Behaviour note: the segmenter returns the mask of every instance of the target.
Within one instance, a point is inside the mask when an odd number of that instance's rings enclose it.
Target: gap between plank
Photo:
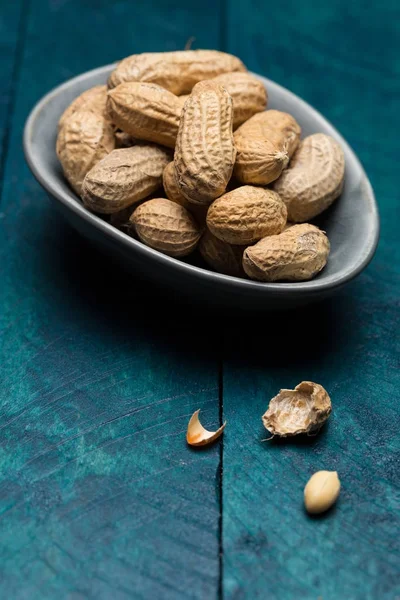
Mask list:
[[[218,552],[219,568],[218,591],[218,599],[223,600],[223,469],[224,447],[224,435],[220,437],[219,456],[219,510],[218,533]],[[220,344],[220,352],[218,368],[219,407],[219,427],[223,424],[224,417],[223,404],[223,335]]]

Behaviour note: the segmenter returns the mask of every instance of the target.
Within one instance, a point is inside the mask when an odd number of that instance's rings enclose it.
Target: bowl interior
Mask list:
[[[331,252],[327,267],[311,282],[267,284],[244,280],[218,274],[165,256],[144,246],[135,240],[116,230],[103,220],[85,210],[80,201],[67,184],[55,152],[57,125],[60,115],[75,97],[85,90],[95,85],[105,83],[113,66],[111,65],[87,73],[68,81],[45,96],[36,106],[29,117],[25,131],[24,143],[27,159],[35,175],[48,191],[70,209],[80,214],[95,227],[102,229],[106,235],[118,237],[119,242],[145,253],[170,266],[174,263],[177,269],[189,269],[201,277],[210,278],[226,286],[240,286],[245,289],[269,291],[275,294],[283,291],[312,292],[338,286],[355,276],[366,266],[373,255],[378,240],[379,222],[373,192],[361,165],[349,146],[336,130],[314,109],[289,91],[267,79],[256,75],[267,87],[269,98],[268,108],[274,108],[291,113],[302,127],[302,137],[318,132],[329,134],[340,143],[345,153],[346,165],[345,183],[342,195],[331,208],[313,222],[326,231],[331,243]]]

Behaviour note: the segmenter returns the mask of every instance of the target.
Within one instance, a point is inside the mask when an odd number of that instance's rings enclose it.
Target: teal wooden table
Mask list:
[[[0,267],[1,388],[0,393],[0,598],[8,600],[164,598],[168,599],[389,600],[400,598],[399,567],[399,403],[398,336],[399,266],[398,101],[400,90],[400,6],[397,0],[333,0],[329,3],[191,0],[119,1],[93,0],[16,0],[2,3],[0,14],[0,170],[1,174]],[[31,107],[48,90],[69,77],[134,52],[181,49],[192,35],[195,47],[219,48],[239,55],[251,69],[281,83],[314,105],[341,131],[359,155],[374,186],[381,213],[382,234],[377,256],[365,272],[331,301],[288,314],[257,316],[217,315],[164,299],[145,283],[128,277],[65,225],[25,165],[21,144],[23,124]],[[321,435],[310,440],[265,442],[260,417],[278,388],[291,387],[305,378],[320,382],[330,391],[334,413]],[[337,507],[323,518],[308,518],[302,507],[302,488],[312,472],[325,468],[339,471],[343,489]],[[228,420],[223,442],[198,453],[185,445],[185,430],[190,413],[201,407],[205,424],[212,426]],[[159,304],[156,311],[149,302],[156,295]]]

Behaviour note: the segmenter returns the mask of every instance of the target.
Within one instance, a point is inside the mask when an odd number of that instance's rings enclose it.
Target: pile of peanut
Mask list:
[[[174,257],[185,257],[197,248],[208,265],[217,272],[266,282],[310,280],[326,265],[330,246],[326,234],[309,222],[332,204],[342,191],[345,165],[343,151],[336,141],[325,134],[317,133],[300,140],[301,128],[292,115],[276,110],[267,110],[268,94],[261,81],[249,74],[241,61],[235,56],[213,50],[187,50],[174,52],[137,54],[126,58],[117,64],[106,85],[87,90],[72,102],[60,118],[57,142],[57,153],[67,180],[89,210],[109,217],[110,222],[154,249]]]

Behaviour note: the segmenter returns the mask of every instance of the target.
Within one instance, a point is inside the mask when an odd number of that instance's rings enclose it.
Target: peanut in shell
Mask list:
[[[140,240],[148,246],[161,252],[174,257],[182,257],[191,253],[195,248],[201,236],[201,232],[197,224],[191,215],[183,206],[164,198],[156,198],[143,203],[137,208],[129,219],[134,228]]]
[[[232,99],[226,90],[220,85],[211,81],[203,81],[195,85],[190,96],[186,101],[181,116],[174,157],[176,179],[181,193],[192,203],[207,205],[223,194],[231,177],[236,154],[232,132],[233,108]]]
[[[288,220],[299,223],[309,221],[327,209],[340,195],[343,189],[345,169],[345,161],[343,151],[339,144],[331,137],[325,134],[319,133],[307,137],[301,142],[291,161],[289,167],[274,184],[273,189],[279,193],[288,208]]]
[[[256,244],[246,249],[243,256],[243,267],[249,277],[256,280],[266,282],[284,281],[293,282],[310,280],[324,268],[328,258],[330,247],[329,240],[323,231],[311,224],[298,224],[286,228],[282,233],[263,238]]]
[[[84,107],[73,111],[64,121],[58,132],[56,147],[57,155],[60,161],[66,178],[77,194],[81,194],[83,181],[87,173],[102,159],[115,149],[114,130],[110,122],[97,112]]]
[[[255,114],[265,110],[267,105],[268,95],[263,83],[258,79],[252,75],[246,72],[234,72],[219,75],[211,80],[218,83],[224,87],[232,97],[234,113],[233,122],[233,129],[235,129],[249,119]]]
[[[280,233],[286,225],[287,209],[277,193],[270,190],[254,186],[242,186],[218,198],[210,207],[207,214],[207,226],[214,235],[226,243],[237,245],[249,245],[259,240],[263,237]]]
[[[214,50],[184,50],[182,51],[143,53],[130,56],[119,62],[109,78],[107,87],[112,88],[123,82],[132,81],[141,81],[160,85],[178,96],[190,93],[195,84],[201,81],[210,79],[222,73],[227,73],[237,71],[247,71],[241,60],[230,54]]]
[[[107,105],[107,110],[110,120],[126,133],[135,138],[146,141],[154,142],[174,149],[178,131],[180,116],[182,108],[177,96],[155,84],[139,82],[127,82],[119,85],[108,92]]]
[[[94,167],[86,176],[82,188],[82,198],[86,207],[95,212],[106,214],[112,214],[136,203],[150,195],[162,185],[162,175],[164,168],[172,158],[168,150],[152,144],[138,144],[130,148],[116,149]]]

